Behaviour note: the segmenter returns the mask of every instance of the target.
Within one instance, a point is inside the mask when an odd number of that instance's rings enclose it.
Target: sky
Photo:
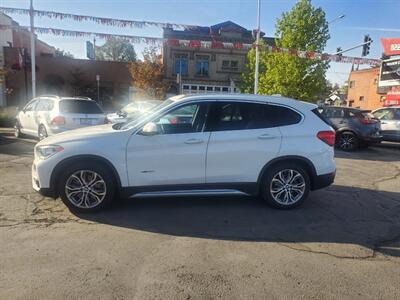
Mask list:
[[[257,0],[34,0],[34,9],[104,17],[137,20],[144,20],[208,26],[229,20],[249,29],[256,29],[256,14]],[[312,0],[313,5],[324,9],[328,21],[333,20],[344,13],[345,17],[330,24],[329,27],[331,37],[324,52],[333,54],[338,46],[344,50],[362,42],[365,34],[370,34],[373,40],[368,58],[380,58],[382,53],[380,37],[400,37],[400,25],[398,21],[400,9],[400,0]],[[155,27],[148,27],[140,29],[105,26],[89,22],[76,22],[72,20],[56,20],[43,17],[35,19],[35,25],[41,27],[51,27],[72,30],[101,32],[105,33],[162,37],[162,30]],[[268,36],[274,36],[276,19],[280,17],[283,12],[290,10],[296,2],[295,0],[261,0],[261,29]],[[85,58],[86,53],[85,46],[86,38],[61,37],[49,35],[39,35],[39,38],[51,45],[70,52],[77,58]],[[342,84],[347,80],[351,65],[343,63],[331,63],[326,77],[332,82]],[[29,0],[0,0],[0,6],[23,8],[29,8]],[[29,25],[29,17],[22,15],[11,15],[11,17],[22,25]],[[361,47],[344,54],[351,56],[361,56]],[[136,51],[141,52],[146,45],[135,45]],[[98,40],[95,44],[100,45],[105,41]],[[360,66],[364,68],[369,66]]]

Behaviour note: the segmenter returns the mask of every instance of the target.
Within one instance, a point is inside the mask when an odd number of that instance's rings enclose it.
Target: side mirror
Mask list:
[[[158,129],[156,124],[152,122],[148,122],[143,128],[141,132],[142,135],[149,136],[159,134]]]

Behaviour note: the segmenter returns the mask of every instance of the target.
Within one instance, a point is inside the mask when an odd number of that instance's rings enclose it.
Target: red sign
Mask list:
[[[387,106],[400,105],[400,87],[391,87],[393,88],[389,91],[388,92],[386,98],[384,102],[384,106]]]
[[[388,56],[396,55],[400,55],[400,38],[381,38],[381,42],[383,46],[384,50],[384,54]]]

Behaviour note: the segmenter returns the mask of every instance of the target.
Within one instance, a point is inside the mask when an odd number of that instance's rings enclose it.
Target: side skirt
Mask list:
[[[197,196],[224,195],[234,195],[257,196],[257,183],[217,183],[209,184],[194,184],[172,185],[143,186],[133,187],[122,187],[119,195],[124,198],[154,197],[184,196]]]

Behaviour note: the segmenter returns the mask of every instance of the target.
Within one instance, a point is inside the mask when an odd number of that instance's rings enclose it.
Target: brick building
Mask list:
[[[386,94],[382,94],[378,93],[378,85],[379,79],[380,67],[375,67],[367,69],[351,71],[348,82],[348,92],[347,96],[348,106],[363,109],[369,110],[373,110],[379,108],[383,106]]]
[[[164,76],[171,85],[170,93],[173,94],[179,93],[179,86],[177,83],[177,74],[182,74],[182,93],[240,92],[237,86],[240,80],[240,76],[244,69],[246,61],[246,56],[249,48],[220,48],[211,46],[207,48],[199,47],[195,45],[191,45],[191,41],[198,41],[211,43],[240,43],[250,45],[254,42],[252,31],[242,27],[230,21],[228,21],[208,27],[196,27],[192,29],[179,30],[175,30],[171,28],[165,28],[163,34],[163,38],[170,40],[184,40],[188,41],[188,46],[174,45],[170,43],[165,43],[163,47],[163,63],[165,67],[165,71]],[[274,45],[274,38],[264,38],[267,44]]]

